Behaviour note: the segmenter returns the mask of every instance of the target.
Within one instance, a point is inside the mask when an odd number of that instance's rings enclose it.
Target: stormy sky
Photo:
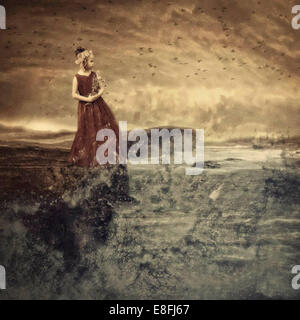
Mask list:
[[[230,0],[191,0],[157,1],[141,0],[77,1],[57,0],[21,1],[2,1],[7,13],[7,30],[0,30],[0,124],[23,127],[38,130],[77,130],[77,102],[71,98],[72,79],[79,67],[74,64],[74,49],[80,45],[93,50],[95,54],[95,70],[99,70],[109,86],[103,96],[118,120],[127,120],[129,128],[138,127],[168,126],[204,128],[207,137],[241,137],[261,133],[280,133],[299,134],[300,86],[300,30],[293,30],[291,26],[291,9],[297,2],[286,0],[262,0],[258,1]]]

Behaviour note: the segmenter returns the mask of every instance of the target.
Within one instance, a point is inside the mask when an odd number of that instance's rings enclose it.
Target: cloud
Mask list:
[[[276,131],[290,127],[291,132],[297,132],[299,125],[299,62],[300,44],[297,40],[300,34],[290,26],[292,1],[281,0],[275,2],[270,0],[250,2],[221,0],[190,1],[150,1],[146,0],[125,2],[120,0],[104,1],[55,1],[44,0],[27,3],[23,1],[11,0],[4,3],[7,9],[9,29],[1,34],[0,43],[1,50],[0,59],[2,70],[0,74],[0,118],[10,124],[23,123],[29,126],[38,122],[47,124],[51,129],[76,128],[77,104],[71,97],[71,82],[76,70],[73,53],[75,46],[80,45],[92,48],[96,56],[96,64],[109,86],[104,98],[119,120],[127,120],[130,127],[147,127],[165,125],[204,127],[210,136],[222,134],[251,135],[255,129]]]

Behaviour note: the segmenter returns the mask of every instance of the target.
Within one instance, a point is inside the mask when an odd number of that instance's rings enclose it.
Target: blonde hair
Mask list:
[[[93,54],[91,50],[86,50],[85,48],[79,47],[78,47],[75,52],[76,59],[75,62],[77,64],[81,64],[81,62],[83,67],[86,71],[88,67],[88,60],[90,56],[93,56]]]
[[[82,67],[83,65],[84,70],[87,70],[88,66],[88,62],[89,56],[88,56],[84,58],[82,62]]]

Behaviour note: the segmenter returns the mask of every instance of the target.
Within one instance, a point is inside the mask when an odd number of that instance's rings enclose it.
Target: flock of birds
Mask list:
[[[199,16],[199,21],[201,21],[201,15],[207,15],[216,17],[224,36],[222,42],[219,53],[215,53],[216,62],[220,62],[220,71],[229,72],[230,74],[231,62],[240,67],[247,66],[248,63],[239,58],[239,50],[245,50],[245,47],[233,45],[234,41],[231,37],[234,35],[234,27],[230,25],[230,21],[226,16],[231,9],[229,5],[227,6],[204,8],[200,5],[194,8],[193,13]],[[22,50],[18,49],[16,51],[17,55],[21,56],[23,54],[27,55],[27,60],[30,64],[33,54],[41,59],[52,59],[68,60],[67,56],[65,52],[65,46],[69,47],[69,43],[55,46],[47,41],[47,27],[41,26],[38,30],[26,31],[27,42]],[[292,78],[291,74],[272,64],[271,59],[272,55],[279,55],[281,59],[285,56],[284,52],[279,53],[272,50],[267,44],[265,40],[257,40],[257,43],[246,49],[271,62],[256,65],[257,72],[265,70],[275,73],[278,81],[284,78]],[[171,58],[172,63],[187,66],[189,72],[185,74],[186,79],[195,76],[201,76],[204,81],[209,77],[209,71],[205,65],[204,58],[187,62],[185,57],[175,56]],[[143,59],[142,64],[146,63],[145,67],[149,70],[152,77],[157,75],[163,66],[158,66],[159,63],[154,63],[156,57],[155,50],[151,47],[137,47],[137,57],[146,56],[154,59],[147,62]],[[175,39],[167,41],[164,45],[176,47],[184,47],[185,38],[182,34],[186,31],[180,29],[180,23],[174,17],[170,22],[170,28],[177,28],[179,35]],[[8,38],[4,46],[7,50],[15,46],[13,44],[18,40],[18,36],[21,36],[26,32],[15,25],[8,25]],[[120,25],[115,25],[117,18],[105,19],[109,25],[108,30],[115,28],[115,32],[119,32],[123,35],[126,30]],[[89,33],[82,29],[82,32],[73,44],[73,48],[83,43],[87,42],[86,38]],[[80,10],[97,15],[97,9],[85,6],[81,6]],[[70,22],[74,28],[78,26],[84,26],[81,21],[80,23],[73,17],[69,16]],[[53,12],[54,22],[58,24],[62,23],[61,18],[56,12]],[[286,15],[278,13],[278,19],[289,19]],[[132,79],[139,79],[139,74],[132,74]],[[178,10],[183,14],[187,11],[184,7]],[[111,0],[107,0],[108,6],[115,3]],[[251,14],[254,15],[258,12],[252,8]],[[234,77],[230,77],[231,82],[237,79]],[[262,3],[258,1],[256,3],[259,7]],[[89,39],[89,42],[97,41],[94,39]],[[167,6],[173,3],[168,1]],[[91,28],[97,29],[96,25]],[[50,53],[56,52],[54,56]],[[170,29],[170,34],[174,33]],[[216,73],[212,74],[215,78]],[[268,14],[265,15],[270,18]]]

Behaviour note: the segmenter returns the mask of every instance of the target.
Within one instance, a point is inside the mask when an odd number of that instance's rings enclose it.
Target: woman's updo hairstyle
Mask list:
[[[80,46],[76,48],[75,53],[76,58],[78,54],[85,51],[86,49]]]
[[[87,68],[88,61],[88,57],[93,53],[82,47],[77,47],[77,49],[75,51],[76,60],[75,63],[78,64],[82,63],[84,69],[86,70]]]

